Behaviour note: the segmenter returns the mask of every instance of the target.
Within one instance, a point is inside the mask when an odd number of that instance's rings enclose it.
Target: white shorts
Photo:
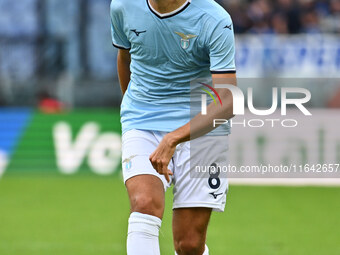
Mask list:
[[[135,176],[147,174],[157,176],[162,180],[165,190],[172,184],[174,185],[173,191],[174,195],[173,208],[181,208],[202,207],[211,208],[215,211],[224,212],[228,187],[228,183],[227,179],[220,176],[217,172],[201,174],[196,173],[198,165],[203,167],[199,169],[204,169],[204,166],[220,166],[227,165],[228,136],[206,136],[198,138],[192,141],[180,144],[177,147],[168,168],[173,172],[170,185],[163,175],[158,174],[149,161],[149,157],[155,150],[162,139],[166,132],[138,130],[134,129],[123,134],[122,141],[122,165],[124,182]],[[197,150],[193,149],[193,144],[199,145]]]

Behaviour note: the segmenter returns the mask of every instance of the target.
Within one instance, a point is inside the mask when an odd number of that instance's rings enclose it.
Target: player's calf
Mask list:
[[[211,212],[211,208],[180,208],[174,210],[173,217],[173,229],[174,241],[175,249],[178,255],[205,255],[209,254],[208,249],[205,244],[208,224],[210,218]]]

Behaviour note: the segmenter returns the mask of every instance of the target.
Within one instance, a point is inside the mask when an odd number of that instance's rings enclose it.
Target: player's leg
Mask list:
[[[179,208],[173,210],[173,233],[175,249],[178,255],[195,255],[208,254],[208,248],[205,246],[207,229],[212,209],[208,208]]]
[[[174,195],[173,214],[173,230],[175,246],[176,250],[179,255],[194,254],[196,255],[209,254],[208,247],[204,248],[209,220],[212,211],[224,211],[228,186],[228,182],[221,170],[221,166],[227,165],[228,137],[221,136],[201,137],[187,143],[182,144],[174,154],[174,164],[175,166],[173,179],[174,187],[173,191]],[[197,166],[202,166],[205,168],[197,168]],[[203,169],[202,173],[198,169]]]
[[[164,187],[163,183],[160,178],[153,175],[139,175],[134,177],[133,177],[126,181],[126,187],[129,195],[131,212],[137,212],[152,215],[161,219],[162,219],[164,210]]]
[[[131,207],[131,214],[129,220],[127,244],[127,255],[156,255],[160,254],[159,243],[158,237],[164,210],[164,186],[162,181],[158,177],[151,175],[139,175],[127,180],[126,185],[128,191]]]
[[[156,148],[159,142],[156,135],[152,132],[139,130],[133,130],[125,132],[122,138],[123,146],[122,150],[123,174],[129,197],[131,206],[131,211],[128,228],[127,251],[127,255],[160,255],[158,237],[164,209],[164,195],[165,189],[168,185],[164,177],[158,174],[153,168],[149,160],[149,156]]]

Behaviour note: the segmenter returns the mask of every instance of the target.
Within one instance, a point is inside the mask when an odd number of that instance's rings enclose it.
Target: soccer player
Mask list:
[[[207,108],[208,115],[199,113],[191,119],[190,114],[190,102],[191,82],[198,78],[215,83],[221,79],[229,84],[235,84],[236,76],[234,56],[234,37],[232,21],[228,13],[213,0],[113,0],[111,4],[111,20],[113,45],[118,48],[118,72],[123,98],[121,106],[121,119],[123,135],[122,161],[124,182],[127,188],[131,206],[131,212],[128,225],[127,255],[153,255],[160,254],[158,237],[164,210],[164,193],[170,184],[174,184],[173,223],[173,234],[176,253],[180,255],[200,254],[209,254],[208,248],[205,244],[208,224],[212,211],[224,211],[228,186],[227,180],[214,175],[209,178],[191,178],[190,173],[195,165],[222,165],[227,163],[226,155],[229,129],[221,126],[214,130],[213,119],[229,119],[233,117],[232,95],[228,89],[215,89],[221,100],[221,104],[210,103]],[[195,151],[189,146],[192,141],[205,145]]]

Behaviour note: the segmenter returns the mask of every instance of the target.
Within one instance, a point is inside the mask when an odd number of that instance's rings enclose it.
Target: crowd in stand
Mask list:
[[[258,33],[281,34],[312,33],[340,33],[340,0],[216,0],[229,12],[233,19],[235,32],[238,33]]]

